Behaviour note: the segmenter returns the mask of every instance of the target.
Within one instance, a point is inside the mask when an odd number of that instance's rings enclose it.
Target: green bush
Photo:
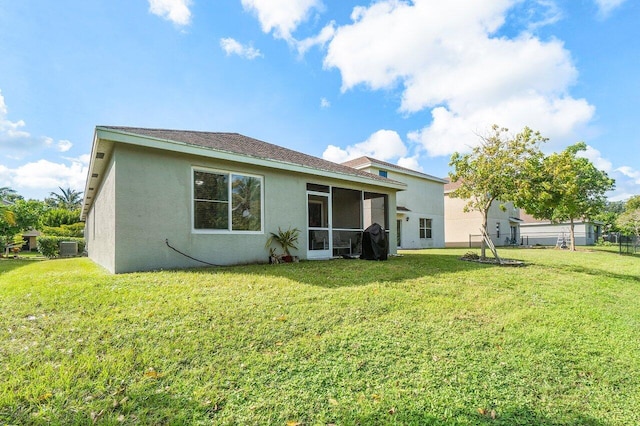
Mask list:
[[[85,242],[84,238],[67,237],[59,236],[41,236],[37,238],[37,248],[40,253],[44,256],[50,258],[59,257],[59,246],[60,242],[65,241],[76,241],[78,244],[78,253],[81,254],[84,250],[85,246]]]
[[[76,223],[80,221],[80,210],[69,210],[61,208],[55,208],[49,210],[45,212],[42,218],[42,223],[44,226],[57,227],[64,225],[70,225]]]
[[[47,226],[43,226],[41,230],[45,235],[49,236],[72,237],[82,238],[84,234],[84,222],[77,222],[79,223],[69,224],[70,225],[63,224],[59,226],[55,227]]]

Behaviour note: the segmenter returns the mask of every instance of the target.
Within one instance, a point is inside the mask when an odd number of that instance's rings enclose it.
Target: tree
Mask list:
[[[77,210],[69,210],[61,208],[49,208],[45,213],[44,211],[41,220],[41,224],[45,226],[54,227],[59,227],[62,225],[71,225],[80,222],[80,212]]]
[[[15,215],[13,211],[11,210],[9,205],[1,204],[0,205],[0,226],[4,226],[4,224],[11,225],[15,225]]]
[[[603,223],[603,231],[606,233],[611,233],[618,232],[619,228],[617,225],[617,220],[620,215],[624,212],[625,208],[625,203],[622,201],[606,201],[602,211],[594,216],[593,219]]]
[[[40,220],[47,207],[42,201],[32,200],[27,201],[20,199],[10,206],[6,206],[7,212],[10,213],[10,221],[6,217],[0,216],[0,236],[3,246],[13,241],[14,237],[21,232],[32,228],[36,228],[40,225]]]
[[[0,201],[4,200],[12,203],[19,199],[23,199],[24,198],[20,195],[13,189],[9,187],[0,187]]]
[[[640,238],[640,195],[637,195],[630,198],[625,204],[625,209],[623,213],[619,215],[616,223],[622,232],[634,235],[636,238],[636,243],[637,245]]]
[[[636,236],[636,238],[640,238],[640,209],[635,209],[633,210],[628,210],[623,213],[618,217],[617,222],[618,227],[624,232]]]
[[[624,205],[624,211],[628,211],[640,209],[640,195],[636,195],[629,198]]]
[[[528,213],[539,219],[546,219],[555,222],[570,222],[571,251],[575,251],[575,243],[574,220],[582,218],[592,218],[603,211],[606,201],[605,193],[614,188],[615,183],[604,171],[598,170],[587,158],[577,156],[582,151],[586,151],[586,145],[583,141],[568,147],[560,153],[555,153],[545,157],[533,171],[532,179],[525,183],[528,196],[519,198],[519,207],[524,207]]]
[[[50,206],[58,208],[63,208],[69,210],[76,210],[81,208],[82,202],[82,193],[74,190],[70,188],[64,189],[61,187],[59,187],[61,193],[60,194],[53,192],[50,193],[50,197],[45,200]]]
[[[482,215],[482,231],[488,236],[487,223],[489,210],[494,202],[505,203],[526,195],[521,193],[522,182],[529,178],[531,166],[538,163],[543,155],[538,146],[547,140],[538,133],[526,127],[518,134],[514,136],[509,136],[508,129],[493,125],[489,135],[480,137],[481,143],[472,149],[471,153],[462,155],[456,152],[452,155],[449,165],[455,169],[449,174],[452,182],[461,182],[460,186],[450,194],[450,197],[468,199],[463,211],[479,211]],[[486,248],[483,240],[481,252],[482,259],[486,258]]]

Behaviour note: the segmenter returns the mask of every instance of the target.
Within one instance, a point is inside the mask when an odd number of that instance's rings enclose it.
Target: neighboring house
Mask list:
[[[407,190],[397,193],[396,222],[396,243],[398,248],[406,249],[437,248],[445,246],[444,218],[444,185],[447,181],[443,179],[378,160],[366,156],[342,163],[345,165],[407,184]]]
[[[202,266],[202,261],[219,265],[266,262],[269,256],[265,244],[269,235],[279,229],[297,228],[301,231],[297,250],[292,253],[303,259],[322,259],[344,254],[354,255],[360,252],[362,230],[376,222],[388,229],[390,240],[395,241],[395,227],[388,228],[396,213],[396,192],[406,189],[405,184],[234,133],[222,133],[98,126],[95,130],[82,214],[89,257],[110,271],[117,273],[135,271]],[[396,253],[395,244],[390,244],[390,253]]]
[[[547,220],[539,220],[524,212],[520,215],[524,222],[520,225],[520,231],[523,243],[524,245],[562,246],[563,240],[567,247],[570,243],[570,222],[553,223]],[[602,222],[579,219],[574,220],[574,233],[576,246],[594,245],[601,236],[603,224]]]
[[[23,231],[22,236],[24,241],[23,250],[34,251],[37,249],[37,238],[41,235],[40,231],[33,229],[29,229],[31,230]]]
[[[482,214],[477,211],[464,212],[464,207],[468,200],[459,198],[453,198],[448,195],[461,185],[460,181],[452,183],[448,180],[444,187],[445,221],[445,241],[446,247],[477,247],[481,245],[481,238]],[[500,209],[501,201],[494,201],[490,208],[487,223],[487,230],[491,239],[495,246],[516,245],[522,243],[520,236],[520,227],[522,222],[519,209],[509,202],[504,204],[505,210]]]

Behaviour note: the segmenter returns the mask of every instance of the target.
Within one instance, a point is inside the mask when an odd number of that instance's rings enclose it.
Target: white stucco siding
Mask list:
[[[555,246],[558,242],[558,240],[564,238],[568,246],[570,239],[570,223],[526,223],[520,225],[520,231],[524,245],[532,245]],[[576,222],[574,226],[575,243],[579,246],[590,245],[595,244],[597,237],[595,227],[592,223]]]
[[[423,248],[433,248],[444,247],[445,242],[444,221],[444,205],[443,184],[441,183],[393,172],[389,172],[389,178],[400,181],[407,184],[407,190],[397,193],[397,205],[408,208],[409,212],[398,212],[401,220],[401,247],[406,249]],[[420,238],[420,218],[432,220],[432,238]]]
[[[264,246],[269,231],[277,231],[278,225],[284,228],[288,226],[302,228],[306,214],[304,181],[266,169],[220,161],[127,146],[117,146],[116,150],[122,158],[119,164],[117,227],[116,272],[204,266],[204,264],[181,255],[168,247],[166,243],[191,256],[210,263],[221,265],[267,261],[267,253]],[[264,211],[263,233],[226,232],[214,233],[197,232],[192,229],[193,200],[192,195],[192,173],[193,167],[236,173],[245,173],[262,176],[264,189],[263,207]],[[299,198],[299,206],[290,201]]]
[[[87,221],[85,227],[85,236],[88,255],[93,261],[102,266],[111,272],[115,272],[115,258],[114,249],[116,242],[116,227],[115,223],[116,203],[116,177],[115,156],[111,156],[109,164],[105,170],[101,186],[96,192],[95,199],[87,217]]]
[[[307,182],[372,192],[384,192],[380,187],[355,184],[351,182],[226,161],[119,144],[114,147],[114,157],[117,161],[115,228],[115,266],[111,270],[117,273],[134,271],[205,266],[204,264],[185,257],[167,247],[166,240],[174,247],[195,258],[219,265],[265,262],[269,259],[265,244],[270,232],[277,232],[278,228],[297,228],[301,231],[298,244],[299,250],[291,253],[306,258],[307,237]],[[201,232],[192,230],[193,201],[192,196],[192,175],[194,168],[260,176],[263,180],[263,232],[244,233],[240,232]],[[392,190],[387,190],[390,211],[395,211],[395,195]],[[395,239],[395,229],[391,227],[391,238]],[[391,247],[391,253],[395,253],[395,247]]]
[[[445,194],[444,200],[445,206],[445,225],[446,247],[460,247],[479,246],[481,239],[482,214],[477,211],[472,211],[466,212],[463,210],[468,200],[457,198],[452,198]],[[494,202],[488,212],[487,226],[489,235],[496,246],[502,246],[508,244],[507,240],[511,235],[511,226],[519,226],[509,220],[513,217],[518,218],[519,213],[512,203],[504,203],[505,210],[501,209],[499,202]],[[500,232],[498,236],[498,228]]]
[[[382,167],[376,164],[360,169],[370,173],[378,175],[380,171],[386,172],[389,179],[401,182],[408,186],[405,190],[396,193],[396,205],[407,209],[410,211],[398,211],[394,219],[394,223],[390,223],[389,227],[395,235],[391,240],[393,246],[397,246],[397,225],[399,220],[401,234],[400,243],[400,248],[405,249],[440,248],[445,246],[444,186],[442,182],[429,179],[412,172],[403,173],[400,169],[394,169],[387,167]],[[420,238],[420,218],[432,220],[432,238]]]

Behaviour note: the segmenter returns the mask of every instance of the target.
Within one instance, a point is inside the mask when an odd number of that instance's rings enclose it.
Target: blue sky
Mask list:
[[[413,1],[283,0],[96,0],[86,1],[0,0],[0,187],[8,185],[27,198],[42,199],[60,186],[83,190],[95,125],[112,125],[236,132],[337,162],[365,154],[444,178],[449,171],[448,163],[451,153],[468,151],[494,122],[516,133],[527,125],[551,139],[543,148],[547,152],[558,151],[580,140],[590,146],[585,156],[616,180],[616,190],[609,194],[611,200],[622,200],[640,192],[640,136],[636,130],[640,119],[640,3],[629,0],[417,0]]]

